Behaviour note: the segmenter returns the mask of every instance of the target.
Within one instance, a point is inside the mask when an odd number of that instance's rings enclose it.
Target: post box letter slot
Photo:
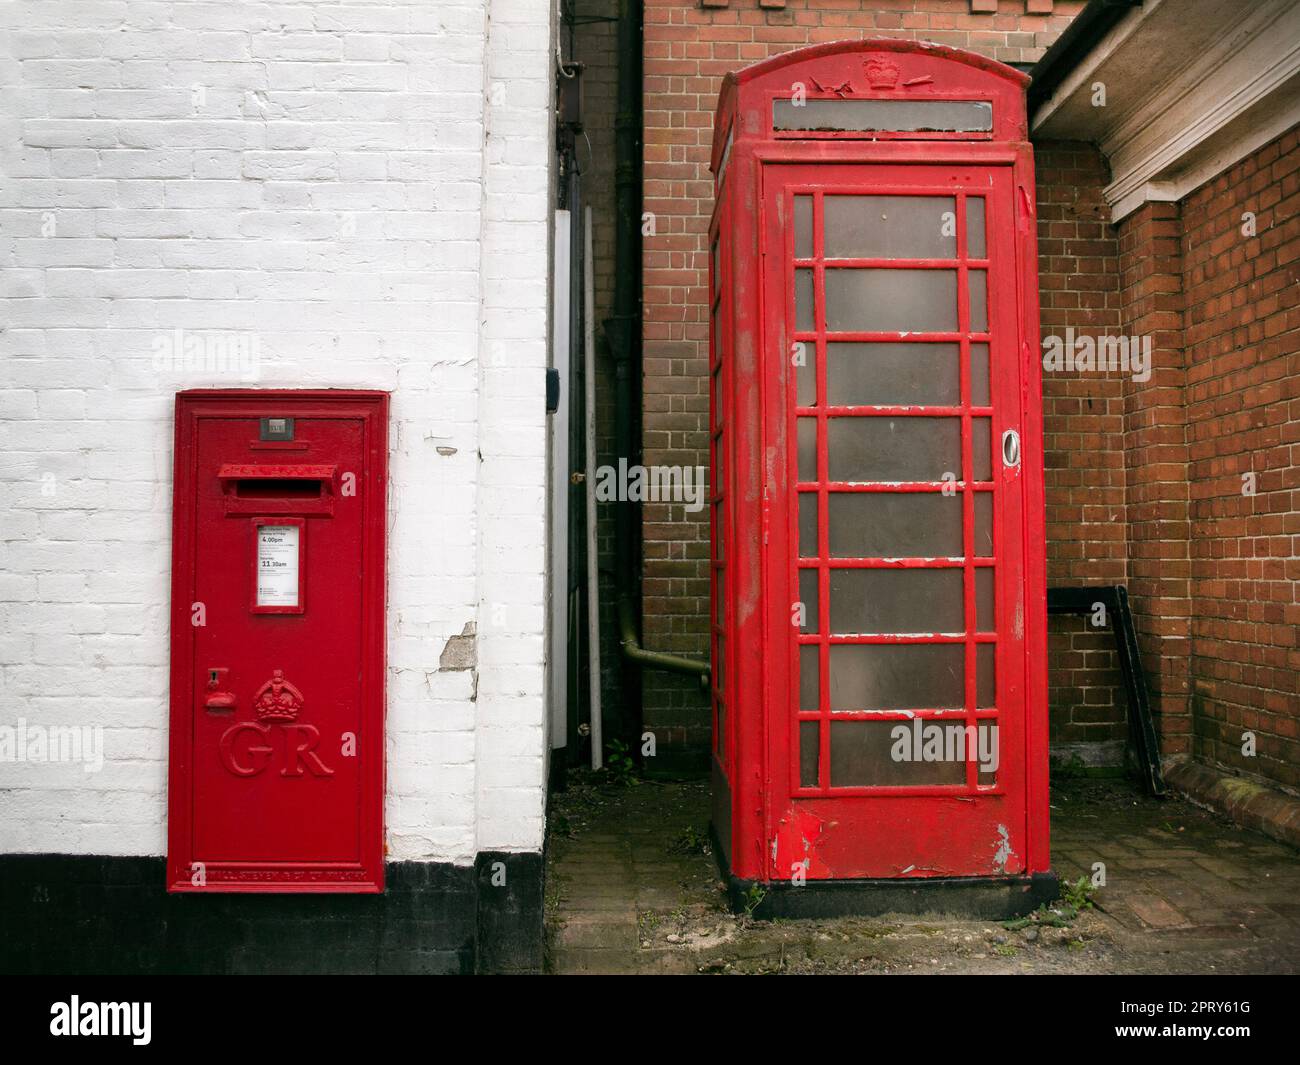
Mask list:
[[[333,513],[334,490],[337,466],[315,464],[289,465],[224,464],[217,473],[223,488],[226,515],[239,515],[256,513],[329,515]]]
[[[236,495],[240,498],[318,498],[321,494],[323,482],[316,479],[299,479],[245,478],[234,481]]]

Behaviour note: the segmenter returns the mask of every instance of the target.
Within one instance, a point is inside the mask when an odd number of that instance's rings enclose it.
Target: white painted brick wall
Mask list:
[[[99,725],[105,729],[105,766],[91,775],[79,765],[0,763],[0,850],[159,855],[165,851],[168,602],[172,395],[191,386],[366,387],[392,391],[387,828],[390,859],[470,861],[479,849],[539,850],[544,821],[545,433],[543,369],[547,363],[553,5],[547,0],[279,0],[275,3],[162,0],[27,0],[0,3],[0,497],[0,724]],[[154,340],[175,330],[252,333],[260,345],[259,377],[154,370]],[[438,670],[442,648],[471,621],[478,627],[478,673]]]

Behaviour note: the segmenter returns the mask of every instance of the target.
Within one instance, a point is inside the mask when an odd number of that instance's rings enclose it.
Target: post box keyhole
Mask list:
[[[209,679],[207,685],[208,693],[204,699],[204,706],[211,712],[221,712],[233,710],[236,703],[236,697],[232,692],[220,690],[222,683],[229,671],[226,667],[210,667],[207,671]]]

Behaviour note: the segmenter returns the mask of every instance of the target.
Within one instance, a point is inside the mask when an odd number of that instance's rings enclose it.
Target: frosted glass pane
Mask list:
[[[840,268],[825,270],[825,289],[827,329],[834,331],[881,332],[955,331],[958,327],[955,271],[940,269],[881,269]]]
[[[827,195],[823,201],[823,227],[824,257],[829,258],[849,258],[916,259],[956,257],[955,216],[955,199],[951,197],[907,196],[867,196]]]
[[[934,785],[959,785],[964,783],[966,774],[964,722],[923,722],[920,727],[947,726],[957,730],[944,745],[943,754],[951,753],[955,757],[938,760],[922,759],[920,747],[924,740],[916,742],[917,731],[912,722],[888,721],[837,721],[830,724],[830,787]],[[911,755],[910,759],[894,758],[899,749]],[[895,731],[900,728],[907,729],[901,738]]]
[[[798,451],[797,464],[799,480],[804,482],[817,481],[817,458],[816,454],[817,422],[816,418],[799,418],[797,422],[797,435]]]
[[[989,366],[989,346],[986,342],[970,344],[970,361],[971,403],[976,406],[987,406],[991,405]]]
[[[819,723],[812,721],[804,721],[799,724],[800,744],[800,786],[805,787],[818,787],[819,747]]]
[[[819,647],[815,645],[801,645],[799,649],[799,668],[800,710],[817,710],[819,706]]]
[[[972,444],[972,459],[973,477],[975,481],[990,481],[992,477],[991,452],[991,427],[989,418],[976,418],[971,420]]]
[[[968,275],[968,282],[970,309],[970,331],[975,332],[987,332],[988,328],[987,307],[987,294],[986,271],[978,270],[969,270]]]
[[[964,644],[837,644],[830,647],[830,694],[832,710],[959,708],[964,706]]]
[[[799,549],[801,557],[817,557],[819,543],[817,525],[817,513],[818,497],[816,492],[799,493],[798,511]]]
[[[850,416],[831,418],[827,422],[830,480],[849,482],[884,481],[940,481],[945,472],[960,474],[961,422],[958,418]]]
[[[882,99],[803,99],[797,104],[792,99],[777,99],[773,107],[773,122],[775,130],[820,131],[878,131],[921,132],[935,131],[984,132],[992,130],[992,104],[986,101]]]
[[[818,632],[819,610],[819,575],[817,569],[799,569],[799,602],[804,608],[804,622],[800,632],[814,634]]]
[[[996,687],[995,682],[995,644],[978,644],[976,651],[977,681],[977,708],[991,708],[995,706]]]
[[[813,212],[812,197],[807,195],[794,196],[795,257],[802,259],[812,258],[813,254]]]
[[[976,626],[978,632],[993,632],[995,628],[995,587],[994,570],[990,568],[976,568],[974,572],[976,599]]]
[[[963,574],[962,569],[831,569],[830,574],[830,631],[834,635],[963,632],[965,628]]]
[[[827,343],[828,402],[832,405],[856,406],[861,405],[956,405],[960,402],[959,347],[956,343],[852,343]]]
[[[974,497],[974,514],[975,518],[974,539],[974,549],[977,557],[993,557],[993,497],[991,492],[975,492]]]
[[[796,387],[796,400],[798,406],[816,406],[817,398],[816,369],[816,344],[812,341],[801,341],[795,356],[800,360],[795,363]]]
[[[830,556],[840,558],[955,557],[963,555],[961,494],[945,496],[940,493],[836,493],[828,494]]]
[[[813,271],[809,269],[797,269],[795,273],[795,288],[796,330],[806,332],[815,330],[814,305],[814,294]]]
[[[985,200],[981,197],[966,197],[967,258],[986,258],[985,223]]]

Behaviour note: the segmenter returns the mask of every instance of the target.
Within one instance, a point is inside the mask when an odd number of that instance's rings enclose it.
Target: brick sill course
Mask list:
[[[1236,823],[1294,847],[1300,848],[1300,800],[1266,784],[1198,763],[1181,759],[1165,763],[1165,781],[1195,802],[1210,807],[1225,814]]]

